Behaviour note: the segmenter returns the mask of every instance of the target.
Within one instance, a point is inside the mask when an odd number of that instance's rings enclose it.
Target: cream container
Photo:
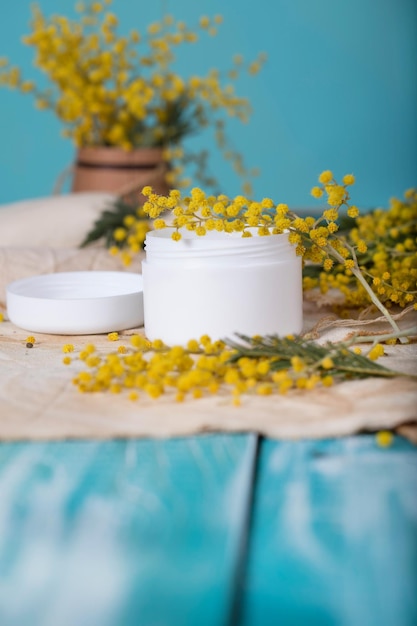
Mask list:
[[[274,334],[283,336],[300,333],[302,329],[302,262],[289,242],[287,234],[248,237],[242,238],[241,233],[228,233],[211,231],[201,238],[190,231],[183,231],[181,241],[171,239],[172,229],[167,228],[148,232],[145,243],[146,258],[142,263],[145,335],[151,340],[160,339],[169,345],[184,345],[190,338],[198,339],[205,334],[209,335],[213,340],[231,338],[238,333],[248,336]]]

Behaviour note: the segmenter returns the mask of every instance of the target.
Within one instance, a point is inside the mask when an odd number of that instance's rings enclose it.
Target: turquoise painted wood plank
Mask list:
[[[239,624],[243,626],[390,626],[416,626],[417,617],[417,448],[401,438],[396,438],[393,446],[387,449],[378,448],[372,435],[328,441],[279,442],[264,441],[261,445],[250,549]]]
[[[5,444],[0,445],[0,626],[147,626],[182,625],[220,626],[228,623],[234,599],[234,589],[250,489],[256,444],[256,436],[226,436],[218,435],[171,440]]]

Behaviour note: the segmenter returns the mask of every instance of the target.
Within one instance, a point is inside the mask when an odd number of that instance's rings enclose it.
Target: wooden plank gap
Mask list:
[[[246,578],[248,557],[250,550],[251,533],[253,524],[254,501],[259,470],[260,450],[262,438],[257,434],[253,433],[251,456],[250,456],[247,481],[247,490],[245,499],[239,538],[238,545],[233,588],[230,617],[228,622],[230,626],[237,626],[241,623],[242,605],[243,595]]]

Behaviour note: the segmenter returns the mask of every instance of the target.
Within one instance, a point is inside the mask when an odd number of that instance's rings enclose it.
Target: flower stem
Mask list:
[[[412,336],[417,335],[417,326],[414,326],[407,329],[401,330],[399,332],[380,334],[382,335],[363,335],[357,334],[347,341],[345,345],[353,345],[358,343],[379,342],[384,342],[393,339],[399,339],[401,342],[401,338],[406,338]]]
[[[382,313],[385,317],[396,333],[400,333],[400,329],[395,321],[387,309],[383,304],[377,297],[363,276],[361,271],[357,267],[353,267],[351,271],[364,288],[368,293],[372,301],[375,305]],[[401,343],[407,343],[406,338],[400,338]]]
[[[372,302],[381,312],[396,333],[401,333],[400,329],[388,310],[376,295],[364,277],[358,265],[356,255],[349,245],[349,248],[352,254],[355,265],[351,269],[352,274],[353,274],[367,292]],[[329,252],[339,263],[344,264],[346,260],[329,244],[327,248]],[[399,336],[400,343],[408,343],[408,341],[405,337]]]

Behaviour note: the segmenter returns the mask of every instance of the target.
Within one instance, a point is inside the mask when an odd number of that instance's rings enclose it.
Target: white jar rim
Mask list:
[[[178,241],[172,239],[173,230],[169,228],[148,231],[145,242],[146,259],[148,263],[159,262],[176,262],[196,260],[201,260],[205,262],[216,261],[225,262],[225,258],[237,262],[241,261],[262,262],[279,262],[296,258],[295,247],[289,243],[288,233],[276,234],[265,236],[259,236],[256,229],[249,229],[253,233],[253,237],[242,237],[242,233],[238,232],[229,233],[214,231],[209,231],[203,236],[199,236],[193,231],[181,231],[182,238]]]

